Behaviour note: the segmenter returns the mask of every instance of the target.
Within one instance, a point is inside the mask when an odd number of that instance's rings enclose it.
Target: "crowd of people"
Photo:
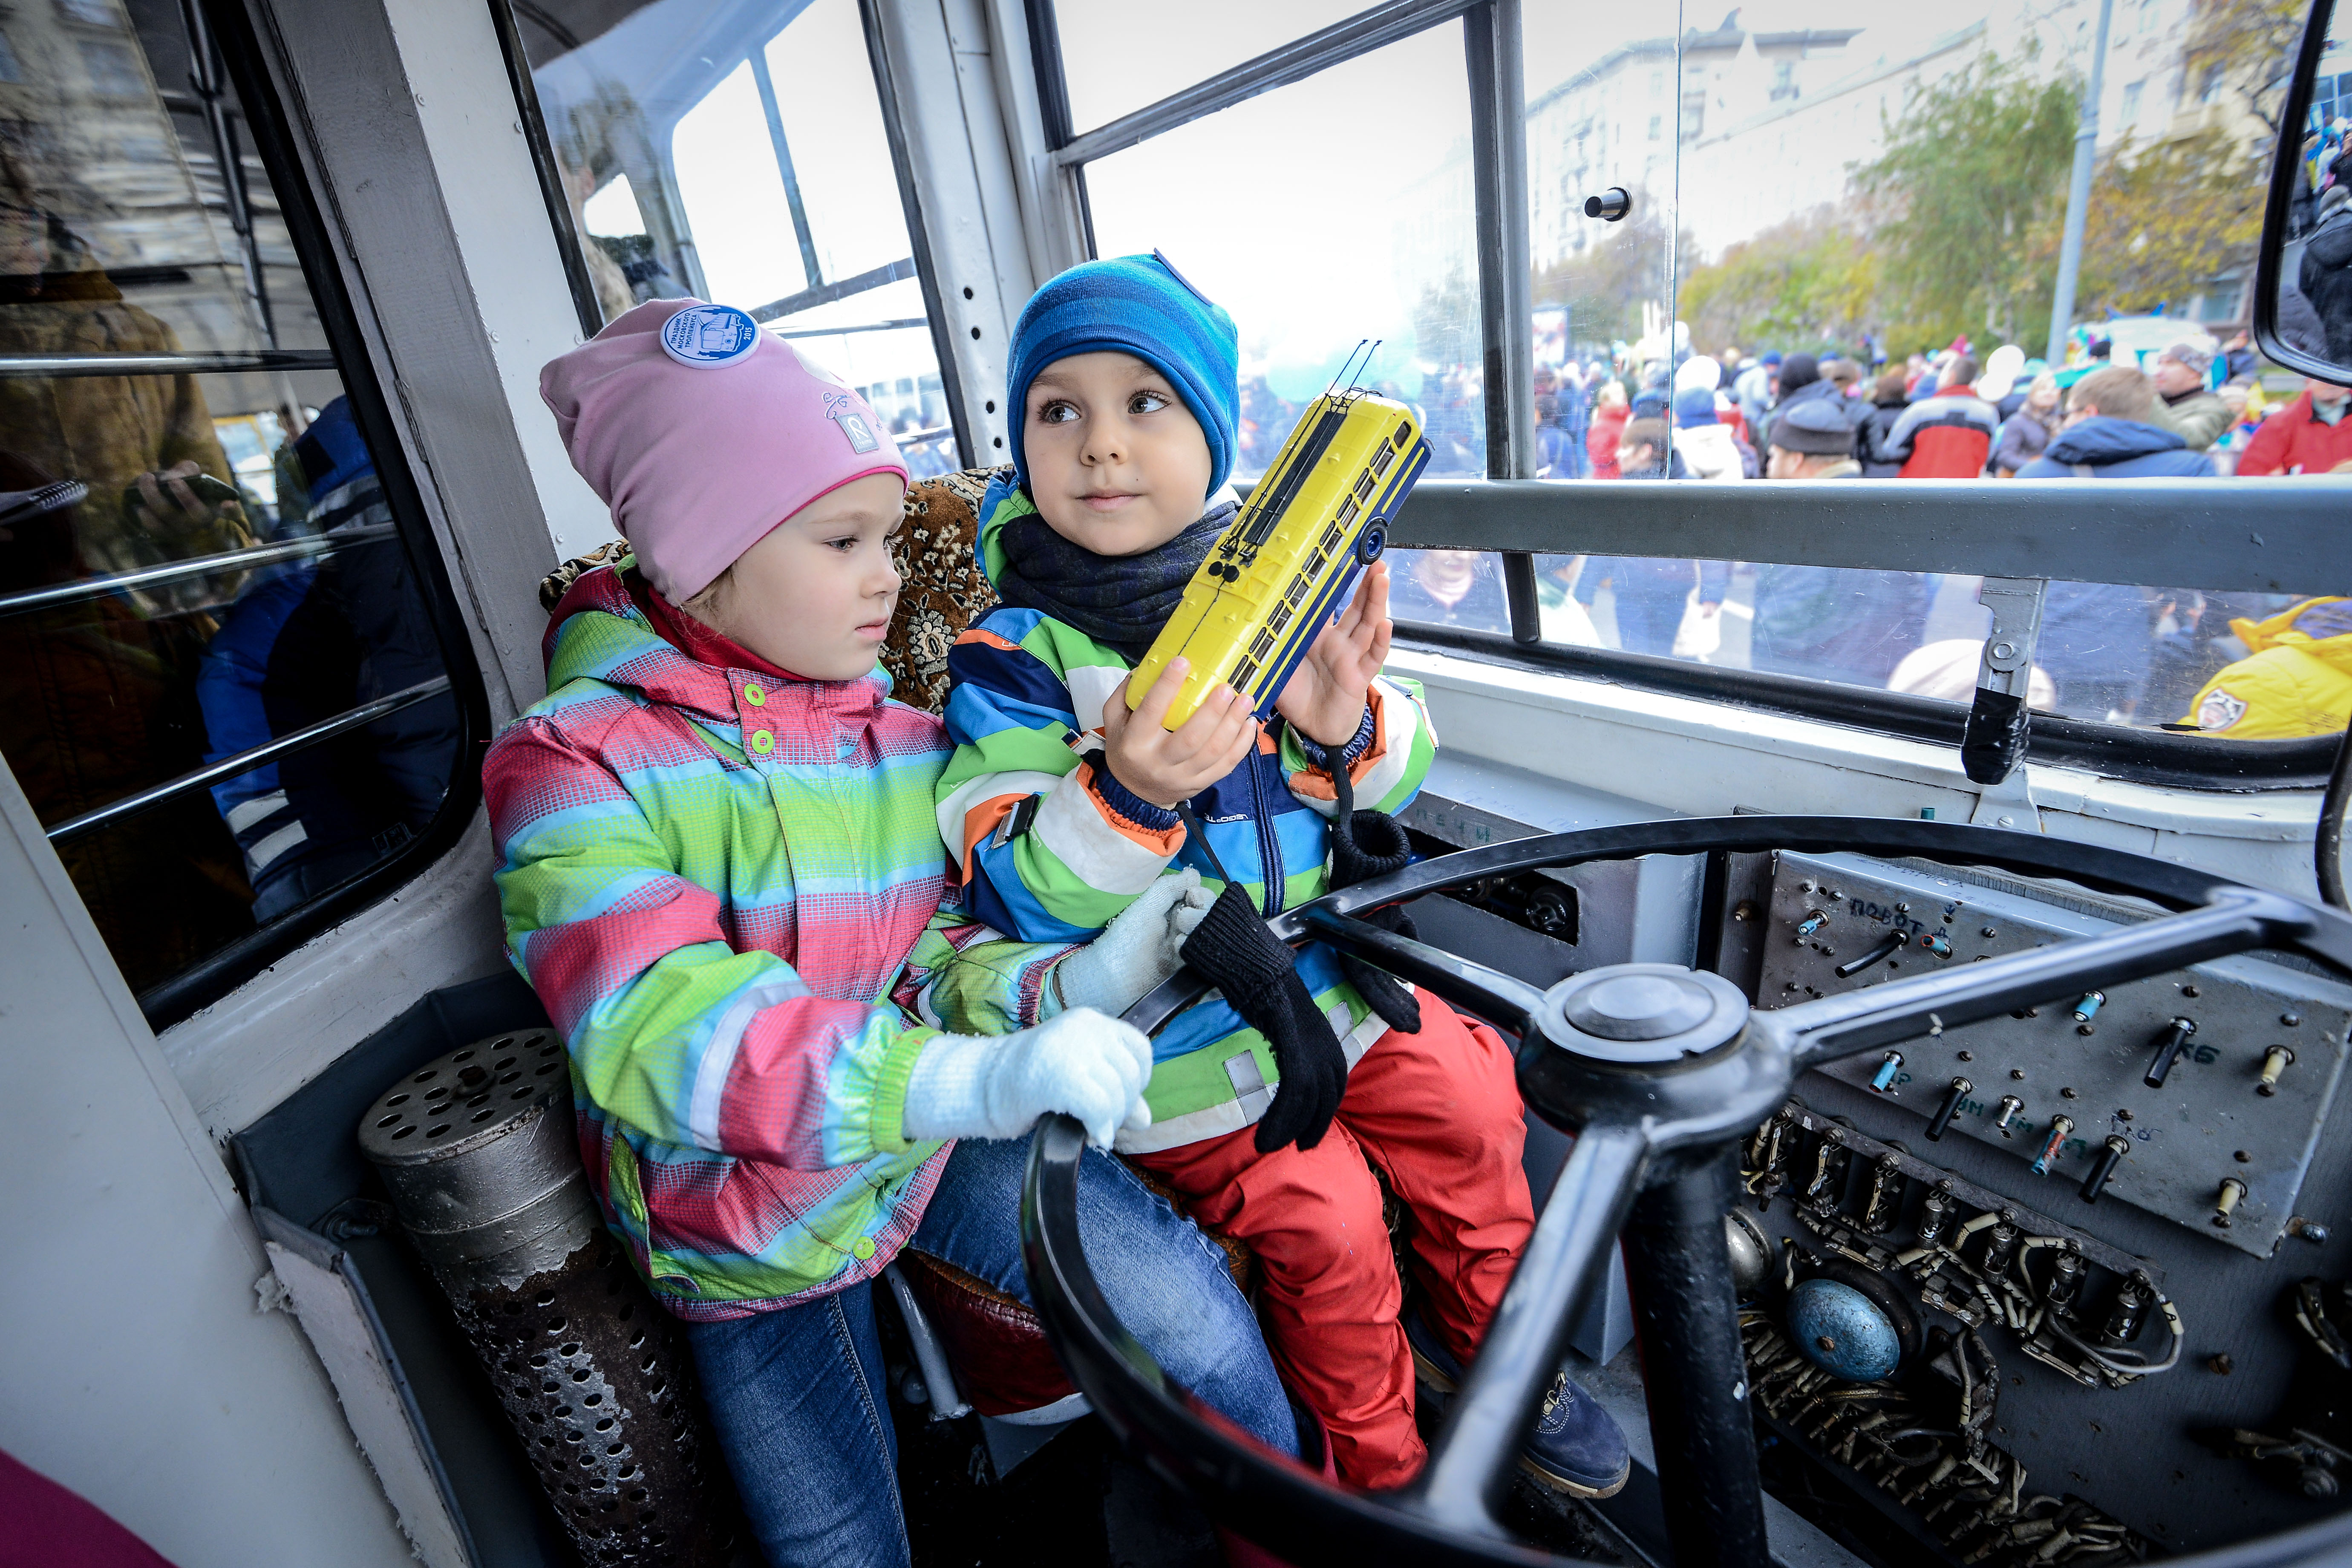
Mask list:
[[[1801,353],[1682,354],[1675,363],[1572,363],[1535,372],[1540,477],[1552,479],[2053,479],[2352,473],[2352,389],[2313,380],[2284,403],[2264,390],[2243,333],[2226,346],[2186,323],[2180,336],[2138,365],[2095,340],[2080,344],[2074,363],[2056,368],[2006,344],[1979,361],[1964,342],[1873,371],[1857,358]],[[1550,640],[1967,700],[1989,615],[1974,602],[1976,580],[1924,573],[1628,557],[1538,556],[1544,633]],[[2269,595],[2111,584],[2052,583],[2037,654],[2034,706],[2069,717],[2269,739],[2342,730],[2352,697],[2352,606],[2326,593]],[[1399,618],[1498,632],[1508,628],[1497,558],[1475,552],[1423,552],[1402,563],[1395,599]]]

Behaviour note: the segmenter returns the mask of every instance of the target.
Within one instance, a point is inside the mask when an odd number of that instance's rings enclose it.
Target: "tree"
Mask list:
[[[2046,224],[2063,216],[2077,121],[2078,83],[2071,74],[2038,75],[2030,55],[2011,61],[1988,54],[1916,95],[1886,127],[1883,153],[1853,173],[1870,227],[1865,244],[1877,257],[1883,281],[1881,315],[1895,345],[1942,341],[1963,335],[2016,342],[2047,325],[2053,269],[2032,263],[2030,239]]]
[[[1677,308],[1691,329],[1694,348],[1713,353],[1731,344],[1809,349],[1855,343],[1873,322],[1882,258],[1838,221],[1836,209],[1827,204],[1728,247],[1719,261],[1690,270],[1678,292]]]
[[[2191,136],[2140,148],[2128,138],[2100,159],[2087,211],[2078,294],[2079,316],[2092,321],[2103,314],[2134,315],[2189,299],[2219,275],[2250,265],[2261,231],[2265,187],[2259,162],[2235,136],[2216,127]],[[2038,270],[2054,272],[2061,237],[2058,218],[2044,223],[2031,250]]]
[[[2199,96],[2232,103],[2239,110],[2256,119],[2273,139],[2307,9],[2303,0],[2197,0],[2183,53],[2183,80]]]

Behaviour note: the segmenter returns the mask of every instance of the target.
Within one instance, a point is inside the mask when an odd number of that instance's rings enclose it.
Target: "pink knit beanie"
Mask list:
[[[827,492],[873,473],[908,474],[894,443],[862,396],[802,358],[789,342],[760,331],[750,352],[729,363],[684,364],[663,350],[660,330],[669,319],[703,302],[688,299],[648,301],[620,316],[592,339],[544,365],[539,384],[576,469],[609,507],[647,580],[672,604],[684,604],[788,517]]]

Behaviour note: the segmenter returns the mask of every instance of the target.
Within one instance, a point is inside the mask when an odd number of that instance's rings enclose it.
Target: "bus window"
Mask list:
[[[600,324],[645,300],[689,294],[740,307],[865,395],[897,437],[915,479],[930,478],[962,466],[856,0],[798,0],[729,12],[714,24],[708,5],[677,0],[633,5],[549,0],[513,10],[562,205]]]
[[[2259,360],[2248,345],[2253,252],[2275,120],[2302,13],[2175,9],[2156,27],[2116,28],[2099,61],[2088,9],[2038,16],[1965,0],[1930,14],[1797,9],[1751,30],[1741,13],[1675,34],[1671,13],[1581,4],[1528,8],[1525,41],[1533,402],[1544,479],[1604,479],[1626,424],[1650,417],[1668,427],[1676,478],[1879,484],[1895,505],[1905,482],[2170,477],[2228,487],[2333,465],[2332,446],[2286,438],[2342,405]],[[1742,562],[1629,563],[1547,557],[1538,582],[1545,639],[1966,702],[1988,616],[1973,576]],[[2297,608],[2336,586],[2315,579],[2296,594],[2217,593],[2196,586],[2053,582],[2045,595],[2032,702],[2044,712],[2088,722],[2274,740],[2328,731],[2343,722],[2295,695],[2344,678],[2337,611]],[[2312,214],[2342,203],[2331,163],[2339,132],[2323,116],[2310,122]],[[2069,228],[2069,191],[2085,103],[2096,100],[2089,204]],[[1613,185],[1632,198],[1622,222],[1595,222],[1584,205]],[[1815,428],[1807,404],[1843,416],[1842,428]]]
[[[1355,382],[1414,406],[1433,449],[1426,478],[1485,478],[1489,470],[1473,200],[1465,153],[1470,119],[1460,23],[1439,26],[1087,164],[1084,174],[1097,255],[1161,251],[1234,318],[1241,337],[1242,421],[1234,477],[1250,480],[1265,470],[1307,405],[1353,361]],[[1398,618],[1502,633],[1509,628],[1498,557],[1473,552],[1397,551],[1391,558],[1392,610]],[[1090,24],[1075,43],[1065,30],[1066,69],[1073,80],[1103,73],[1114,63],[1113,35]],[[1378,135],[1348,136],[1368,104],[1379,104]],[[1297,268],[1266,266],[1269,256],[1288,256],[1313,272],[1314,288],[1300,289]],[[1101,50],[1099,57],[1070,57],[1076,46]]]
[[[181,10],[88,2],[11,12],[6,37],[16,58],[43,63],[7,87],[13,109],[0,133],[0,747],[128,982],[159,1023],[211,998],[322,921],[471,804],[451,795],[467,725],[437,628],[443,595],[424,533],[396,516],[364,428],[383,419],[339,368],[295,247],[296,228],[257,149],[265,143],[226,79],[218,44],[184,29]]]
[[[1090,131],[1358,12],[1362,0],[1293,0],[1273,6],[1253,0],[1198,0],[1185,7],[1183,26],[1171,27],[1167,8],[1150,0],[1074,0],[1059,4],[1033,4],[1058,37],[1065,70],[1071,131]]]

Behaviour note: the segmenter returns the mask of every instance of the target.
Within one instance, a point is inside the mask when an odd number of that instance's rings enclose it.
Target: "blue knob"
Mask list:
[[[1874,1382],[1894,1374],[1901,1360],[1901,1340],[1896,1327],[1875,1303],[1855,1288],[1824,1277],[1801,1280],[1790,1294],[1787,1317],[1791,1341],[1802,1355],[1834,1376],[1854,1382]]]

